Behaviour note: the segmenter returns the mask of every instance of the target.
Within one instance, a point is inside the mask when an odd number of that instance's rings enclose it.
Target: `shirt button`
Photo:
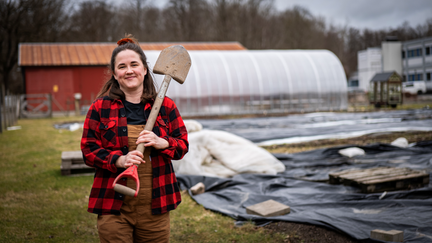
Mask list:
[[[105,127],[106,128],[108,128],[107,124]]]
[[[123,181],[126,181],[126,178],[122,178]]]
[[[125,117],[125,114],[123,113],[122,112],[121,117]]]
[[[123,128],[123,132],[126,132],[128,130],[125,128]]]
[[[122,198],[122,195],[119,195],[119,198]]]

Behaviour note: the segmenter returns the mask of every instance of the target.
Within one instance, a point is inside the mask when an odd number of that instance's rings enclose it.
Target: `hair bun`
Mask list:
[[[130,43],[136,43],[130,38],[124,38],[122,39],[117,42],[118,46],[125,45],[123,44]]]

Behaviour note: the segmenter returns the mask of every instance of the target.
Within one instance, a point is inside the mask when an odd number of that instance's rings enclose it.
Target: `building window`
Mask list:
[[[431,81],[431,73],[430,72],[426,74],[427,80],[427,81]]]
[[[349,82],[348,86],[351,87],[358,87],[359,85],[359,81],[357,80],[349,80]]]
[[[405,57],[405,51],[402,51],[402,59],[406,58]]]
[[[408,81],[419,81],[423,80],[423,74],[412,74],[408,75]]]
[[[430,51],[431,47],[426,47],[425,50],[425,55],[430,55]]]
[[[408,53],[408,58],[411,57],[417,57],[422,56],[422,49],[420,48],[416,48],[418,49],[409,50]]]

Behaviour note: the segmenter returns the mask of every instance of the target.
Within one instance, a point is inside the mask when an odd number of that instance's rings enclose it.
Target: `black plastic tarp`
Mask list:
[[[332,185],[325,182],[328,178],[328,173],[353,168],[370,168],[382,166],[411,168],[416,170],[425,169],[431,176],[432,166],[432,141],[419,143],[411,148],[401,148],[385,144],[376,144],[365,146],[356,146],[364,150],[366,154],[352,158],[344,157],[337,152],[341,149],[355,146],[353,145],[314,150],[292,154],[274,154],[286,167],[286,171],[275,175],[241,174],[229,179],[212,177],[177,175],[183,189],[191,187],[199,182],[203,182],[206,187],[206,192],[199,195],[192,196],[195,201],[206,208],[229,216],[239,221],[251,220],[260,223],[272,221],[284,221],[304,223],[323,226],[337,231],[341,231],[358,240],[373,241],[369,238],[371,230],[377,229],[386,230],[400,230],[404,232],[404,242],[432,242],[432,183],[425,187],[410,190],[390,191],[385,193],[361,193],[359,188],[341,185]],[[270,199],[288,205],[292,209],[288,215],[266,218],[245,213],[247,207]]]
[[[385,132],[408,131],[432,131],[432,109],[418,109],[416,110],[401,110],[354,113],[332,112],[325,112],[302,114],[294,114],[285,116],[275,117],[244,118],[232,119],[202,119],[196,120],[202,124],[204,129],[221,130],[229,132],[257,143],[276,139],[295,138],[293,142],[301,142],[301,139],[311,137],[316,140],[320,135],[324,138],[329,138],[338,137],[338,135],[348,135],[352,134],[352,137],[359,133],[365,132],[370,133]]]

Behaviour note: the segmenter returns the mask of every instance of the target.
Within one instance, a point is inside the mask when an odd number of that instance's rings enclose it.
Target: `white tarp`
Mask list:
[[[182,160],[172,162],[176,173],[188,175],[199,175],[223,177],[231,177],[237,174],[244,173],[253,173],[270,174],[275,175],[276,173],[285,171],[285,166],[270,153],[250,141],[233,134],[224,131],[212,130],[199,130],[200,124],[185,120],[186,126],[189,132],[188,136],[189,144],[189,151]]]

